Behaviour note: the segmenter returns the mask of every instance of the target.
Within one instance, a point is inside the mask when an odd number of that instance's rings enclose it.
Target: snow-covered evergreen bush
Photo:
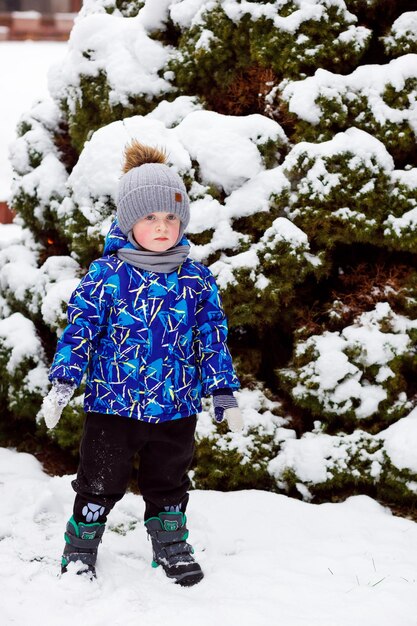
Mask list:
[[[1,398],[4,415],[3,419],[7,420],[11,413],[19,419],[34,418],[34,407],[40,398],[47,390],[47,371],[46,360],[42,344],[33,323],[20,313],[17,312],[0,321],[0,366],[2,373],[2,381],[0,387]]]
[[[181,33],[177,50],[170,65],[175,75],[174,81],[177,87],[187,93],[198,93],[212,106],[227,109],[228,92],[243,110],[253,100],[238,86],[245,78],[254,80],[254,87],[261,91],[283,77],[294,78],[311,74],[319,65],[336,71],[354,66],[367,48],[371,34],[370,30],[357,24],[357,17],[347,10],[344,2],[334,2],[330,0],[284,0],[280,2],[253,2],[233,0],[200,1],[174,3],[170,10],[171,18]]]
[[[295,431],[289,427],[290,418],[284,414],[283,408],[279,402],[270,399],[260,384],[251,390],[247,388],[237,392],[236,396],[243,411],[245,429],[243,433],[230,433],[224,424],[214,425],[209,401],[198,421],[196,440],[197,446],[193,474],[193,484],[198,488],[205,488],[225,490],[251,488],[255,485],[259,488],[270,490],[276,490],[275,480],[268,467],[271,458],[277,455],[283,443],[288,439],[295,438]]]
[[[398,197],[393,196],[394,187],[390,175],[394,167],[393,159],[382,143],[367,133],[356,128],[350,128],[343,133],[339,133],[330,140],[319,143],[298,142],[285,160],[282,167],[285,174],[291,183],[291,193],[286,190],[274,199],[278,206],[322,248],[332,247],[337,242],[352,243],[369,243],[386,246],[390,244],[382,238],[384,221],[390,217],[401,215],[409,208],[406,201],[401,204]]]
[[[211,423],[211,408],[207,404],[199,422],[194,481],[197,486],[223,488],[258,487],[325,499],[335,493],[372,492],[387,500],[416,502],[417,467],[411,462],[417,429],[413,408],[417,405],[416,368],[417,289],[416,284],[417,169],[416,128],[417,51],[415,47],[415,15],[406,2],[390,3],[382,14],[377,0],[135,0],[87,0],[75,22],[64,63],[50,71],[50,100],[36,104],[22,119],[10,154],[15,173],[12,204],[18,214],[14,225],[0,227],[0,357],[4,374],[0,393],[9,418],[35,420],[47,385],[47,369],[65,320],[66,300],[91,261],[100,255],[112,217],[124,145],[133,138],[167,148],[171,165],[183,176],[191,199],[191,256],[210,265],[219,283],[230,324],[230,346],[244,385],[238,396],[247,424],[243,435],[233,435]],[[52,435],[60,446],[77,450],[82,411],[82,387]]]
[[[409,53],[417,53],[417,11],[410,11],[402,14],[395,20],[388,34],[382,38],[385,49],[388,55],[396,57]]]
[[[314,335],[296,344],[292,366],[280,371],[281,377],[290,388],[290,392],[299,405],[308,409],[313,415],[329,421],[342,419],[347,426],[358,427],[362,420],[377,417],[379,422],[390,421],[403,416],[412,406],[407,397],[407,385],[405,372],[417,374],[417,356],[415,350],[417,335],[417,320],[412,321],[393,312],[388,303],[379,302],[374,310],[364,313],[340,332],[325,331],[322,335]]]
[[[415,455],[411,450],[416,443],[416,427],[417,413],[415,408],[411,413],[386,429],[374,435],[360,429],[355,430],[352,434],[342,434],[331,436],[322,432],[321,424],[317,422],[314,430],[305,434],[299,439],[289,438],[281,444],[280,452],[269,464],[267,470],[276,480],[276,488],[300,495],[308,501],[316,497],[329,497],[338,498],[354,491],[358,491],[372,494],[387,502],[404,505],[414,505],[417,492],[417,466]]]
[[[230,322],[232,327],[246,326],[261,328],[267,325],[272,327],[283,309],[296,305],[297,286],[303,283],[308,275],[322,276],[326,267],[324,254],[315,255],[311,254],[307,236],[289,220],[278,216],[257,243],[252,244],[248,250],[231,256],[222,255],[220,259],[212,265],[212,269],[223,292],[225,306],[230,312]]]
[[[71,148],[66,148],[65,123],[59,110],[53,101],[45,101],[35,104],[31,111],[22,116],[17,130],[18,138],[12,147],[10,156],[12,165],[18,177],[18,186],[14,189],[13,202],[13,207],[23,219],[25,224],[34,234],[37,240],[45,244],[52,234],[57,234],[57,230],[65,242],[65,232],[59,231],[59,207],[66,193],[65,184],[68,176],[65,150],[71,153]]]
[[[344,76],[319,68],[314,76],[287,84],[283,90],[282,97],[293,119],[297,139],[319,142],[328,140],[338,131],[343,131],[352,127],[361,129],[381,140],[396,162],[406,164],[415,152],[417,128],[417,114],[415,103],[417,92],[417,54],[404,54],[398,58],[385,65],[362,65],[349,74]]]

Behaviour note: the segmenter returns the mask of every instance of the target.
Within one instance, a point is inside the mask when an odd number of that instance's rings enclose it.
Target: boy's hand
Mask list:
[[[59,421],[63,410],[70,400],[76,388],[76,384],[69,383],[64,381],[54,380],[52,388],[43,401],[41,410],[47,427],[51,429],[55,427]]]
[[[215,421],[219,423],[226,419],[230,430],[233,432],[238,432],[242,431],[244,426],[241,412],[231,389],[227,388],[219,389],[213,392],[213,401],[215,417]]]

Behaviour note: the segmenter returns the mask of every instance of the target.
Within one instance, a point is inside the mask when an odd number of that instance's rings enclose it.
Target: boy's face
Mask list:
[[[137,243],[147,250],[151,251],[160,252],[166,251],[174,245],[178,239],[180,227],[180,220],[178,216],[172,213],[160,212],[153,212],[136,222],[133,227],[133,235]]]

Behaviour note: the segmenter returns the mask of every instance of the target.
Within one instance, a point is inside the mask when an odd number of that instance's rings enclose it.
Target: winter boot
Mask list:
[[[66,542],[62,558],[61,571],[63,573],[67,572],[67,567],[70,562],[80,562],[80,566],[76,574],[87,574],[91,577],[96,577],[95,566],[97,555],[98,547],[105,529],[105,524],[97,523],[76,523],[72,516],[67,525],[64,537]]]
[[[184,514],[180,512],[169,512],[165,513],[161,513],[156,517],[149,518],[145,523],[146,528],[152,542],[153,552],[152,567],[162,566],[167,576],[182,586],[190,586],[200,582],[204,575],[198,563],[194,560],[193,553],[193,548],[185,541],[188,537],[188,531],[186,527],[186,518]]]

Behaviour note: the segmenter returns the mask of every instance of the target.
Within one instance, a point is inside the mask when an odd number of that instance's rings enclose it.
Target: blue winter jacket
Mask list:
[[[175,272],[159,273],[141,270],[119,259],[116,253],[120,247],[133,247],[114,222],[106,239],[103,257],[93,262],[71,297],[68,306],[68,324],[59,341],[48,379],[62,379],[79,385],[86,369],[87,375],[84,408],[86,412],[112,413],[148,422],[162,422],[196,414],[201,411],[201,396],[210,395],[213,390],[223,388],[238,389],[239,384],[227,345],[227,323],[215,279],[207,267],[188,258]]]

